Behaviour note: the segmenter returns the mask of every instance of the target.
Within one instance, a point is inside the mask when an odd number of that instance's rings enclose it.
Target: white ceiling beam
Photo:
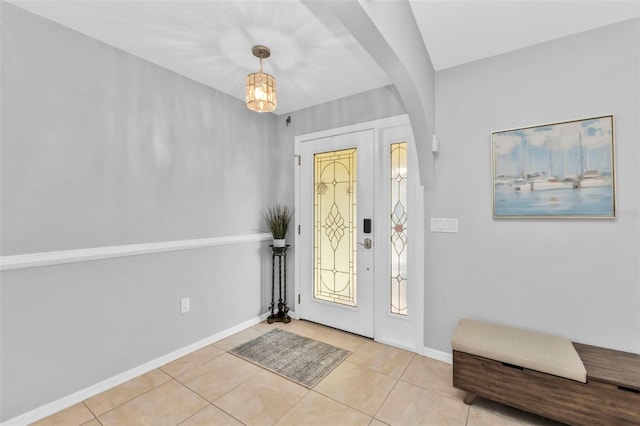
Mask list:
[[[417,149],[421,183],[428,186],[428,175],[425,171],[433,167],[433,159],[430,153],[431,137],[435,129],[435,73],[409,3],[404,1],[385,2],[329,1],[320,2],[311,0],[304,0],[307,7],[320,19],[324,21],[336,17],[386,73],[396,87],[410,119]]]

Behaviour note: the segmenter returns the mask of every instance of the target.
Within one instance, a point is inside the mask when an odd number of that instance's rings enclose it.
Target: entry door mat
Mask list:
[[[283,330],[276,328],[250,341],[233,348],[229,352],[239,357],[278,374],[306,387],[311,388],[327,375],[350,355],[351,351],[346,350]]]

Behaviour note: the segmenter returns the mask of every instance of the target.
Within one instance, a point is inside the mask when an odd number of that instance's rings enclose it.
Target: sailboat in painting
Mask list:
[[[584,188],[610,186],[611,184],[611,176],[602,174],[600,171],[588,168],[584,158],[583,147],[580,131],[578,134],[579,138],[580,156],[580,172],[578,179],[577,188]]]
[[[572,189],[576,188],[576,182],[570,178],[564,179],[560,179],[552,176],[544,180],[538,180],[532,182],[532,189],[537,191],[541,190],[564,189]]]
[[[549,154],[548,176],[543,173],[537,173],[531,180],[531,187],[533,191],[562,189],[573,189],[577,187],[575,180],[568,178],[561,179],[555,176],[552,169],[552,152],[550,149]]]

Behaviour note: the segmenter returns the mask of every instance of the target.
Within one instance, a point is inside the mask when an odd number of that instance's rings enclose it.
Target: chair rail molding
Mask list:
[[[0,271],[31,268],[114,258],[173,251],[194,249],[235,244],[266,241],[270,241],[272,237],[270,233],[256,233],[252,234],[218,237],[146,243],[78,249],[54,251],[5,256],[0,256]]]

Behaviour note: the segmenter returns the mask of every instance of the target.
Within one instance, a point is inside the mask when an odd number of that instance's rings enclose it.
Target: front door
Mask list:
[[[300,279],[301,317],[306,319],[369,337],[374,336],[374,273],[373,269],[375,236],[373,230],[374,199],[373,194],[374,170],[374,134],[372,129],[369,129],[304,141],[300,145],[300,193],[299,214],[301,255],[300,262]]]
[[[298,317],[372,338],[378,341],[422,353],[424,349],[423,280],[423,190],[419,183],[413,137],[407,116],[399,116],[296,137],[296,153],[299,157],[295,183],[296,195],[295,287],[298,297],[294,313]]]

